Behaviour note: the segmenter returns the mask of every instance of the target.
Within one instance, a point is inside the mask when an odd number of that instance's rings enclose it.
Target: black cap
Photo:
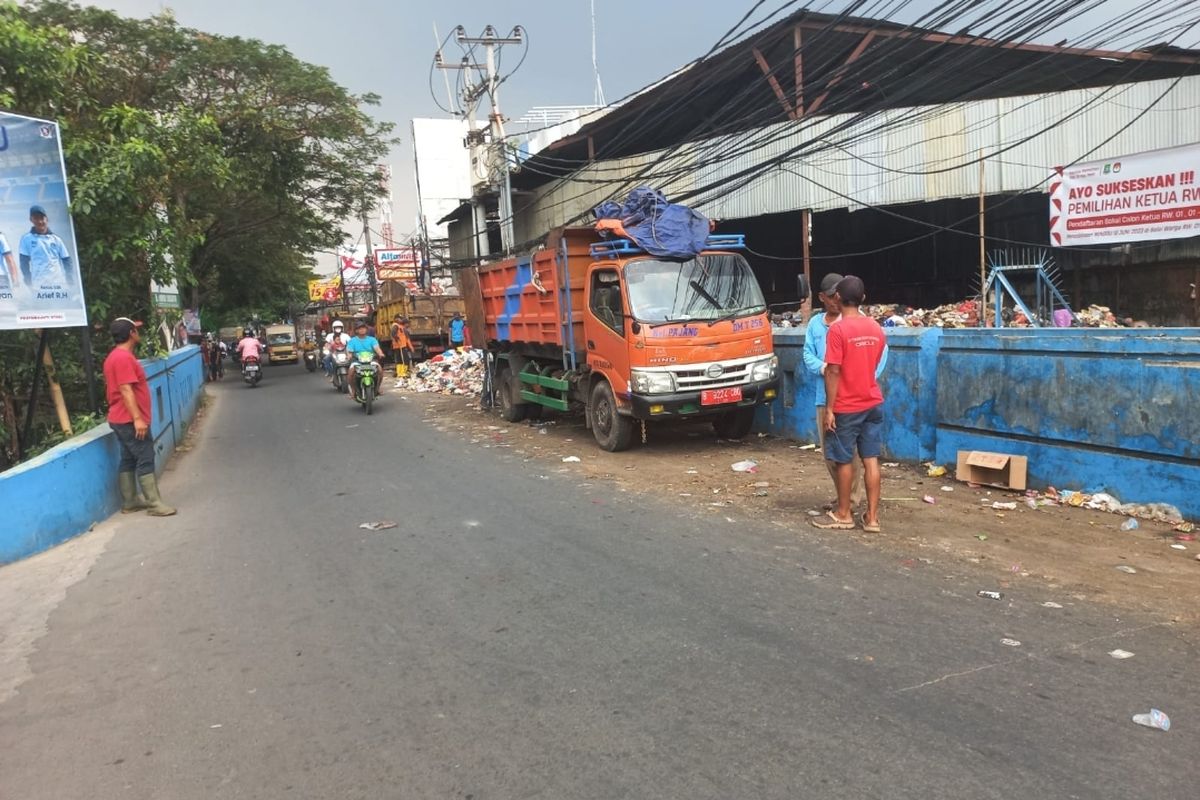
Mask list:
[[[135,329],[143,327],[143,322],[138,320],[134,320],[127,317],[119,317],[112,322],[110,326],[110,333],[115,342],[120,343],[127,341],[132,331]]]
[[[835,273],[830,273],[823,278],[820,285],[820,293],[832,298],[839,282],[843,279],[842,275]]]

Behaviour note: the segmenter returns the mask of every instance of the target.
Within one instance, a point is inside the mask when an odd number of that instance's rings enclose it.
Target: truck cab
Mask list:
[[[295,331],[293,325],[271,325],[266,328],[267,354],[268,362],[272,364],[281,363],[297,363],[299,358]]]
[[[731,438],[743,437],[752,425],[755,407],[774,398],[778,385],[778,360],[774,354],[766,304],[754,274],[737,250],[744,246],[741,236],[711,236],[708,250],[686,261],[658,258],[645,254],[625,240],[595,243],[590,248],[584,325],[588,365],[610,385],[617,415],[641,421],[712,414],[718,434]]]

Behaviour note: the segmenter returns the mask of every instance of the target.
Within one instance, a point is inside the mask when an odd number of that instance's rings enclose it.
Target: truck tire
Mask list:
[[[735,440],[744,438],[750,432],[755,416],[755,407],[749,407],[732,410],[718,416],[713,421],[713,426],[718,436],[724,439]]]
[[[527,414],[528,406],[522,403],[516,403],[511,371],[506,367],[500,370],[497,376],[497,389],[499,397],[501,415],[504,420],[513,423],[522,421]]]
[[[590,418],[591,427],[596,440],[602,449],[609,452],[617,452],[629,449],[634,439],[635,421],[619,414],[617,404],[611,387],[607,381],[600,381],[593,388],[587,412]]]

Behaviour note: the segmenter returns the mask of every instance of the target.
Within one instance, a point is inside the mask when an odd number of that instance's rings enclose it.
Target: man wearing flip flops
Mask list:
[[[841,318],[830,326],[827,337],[824,378],[827,399],[825,421],[825,457],[836,465],[835,480],[838,505],[824,516],[812,520],[815,527],[826,529],[853,529],[856,523],[850,506],[856,452],[862,461],[867,498],[867,509],[862,519],[863,531],[880,532],[879,507],[881,488],[880,456],[882,446],[883,396],[875,376],[887,344],[882,330],[876,321],[860,313],[859,307],[865,298],[865,289],[862,279],[847,275],[836,285],[835,296],[842,310]]]

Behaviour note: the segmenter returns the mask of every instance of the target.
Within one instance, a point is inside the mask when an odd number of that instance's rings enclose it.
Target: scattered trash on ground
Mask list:
[[[731,465],[731,469],[735,472],[746,473],[753,473],[757,472],[758,463],[752,460],[744,460],[736,462]]]
[[[925,495],[922,499],[925,503],[933,505],[937,502],[935,498],[929,495]]]
[[[986,541],[989,537],[985,534],[978,534],[977,533],[976,538],[981,541]]]
[[[812,509],[808,509],[807,514],[811,517],[816,517],[821,515],[822,513],[821,511]]]
[[[883,462],[882,466],[892,468],[899,467],[899,462]]]
[[[1114,649],[1107,654],[1116,659],[1127,659],[1133,657],[1135,653],[1121,649]]]
[[[562,463],[580,463],[581,459],[576,456],[567,456],[562,458]]]
[[[1149,713],[1134,714],[1131,720],[1138,725],[1163,731],[1169,731],[1171,724],[1170,718],[1163,712],[1157,709],[1152,708]]]
[[[1185,545],[1176,543],[1171,545],[1172,550],[1173,549],[1180,550],[1185,550],[1187,549]]]
[[[1125,565],[1118,565],[1114,568],[1117,570],[1127,574],[1136,574],[1137,570],[1131,566]]]
[[[463,351],[450,350],[418,364],[408,377],[397,380],[395,387],[421,393],[435,393],[447,395],[481,395],[484,379],[484,350],[467,349]]]
[[[379,521],[361,523],[358,527],[362,529],[373,531],[378,531],[397,527],[397,523],[389,520],[383,520]]]
[[[947,470],[944,466],[929,464],[927,470],[927,476],[936,478],[945,476],[947,474]]]
[[[951,486],[942,486],[940,491],[947,492],[953,492],[954,488]]]
[[[997,510],[1015,510],[1017,506],[1016,502],[1007,502],[995,501],[991,504],[991,508]]]
[[[1122,531],[1128,531],[1137,530],[1139,527],[1139,523],[1137,519],[1131,517],[1126,520],[1120,527]]]
[[[803,450],[813,450],[817,449],[817,444],[807,444],[799,447],[798,449]]]
[[[1003,645],[1011,647],[1017,647],[1021,646],[1021,641],[1009,638],[1004,638],[999,642]]]
[[[999,601],[1004,597],[1003,593],[992,590],[978,590],[977,596],[988,599]]]
[[[1042,607],[1057,609],[1064,608],[1061,604],[1051,601],[1046,601],[1041,604]]]

